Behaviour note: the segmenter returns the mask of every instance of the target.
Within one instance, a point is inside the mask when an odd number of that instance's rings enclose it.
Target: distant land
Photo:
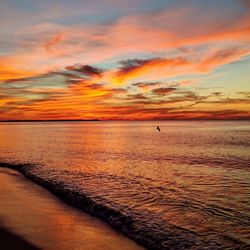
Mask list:
[[[171,118],[167,119],[163,119],[141,120],[126,120],[112,119],[107,120],[95,119],[60,119],[40,120],[0,120],[0,123],[5,123],[10,122],[8,123],[15,122],[21,122],[19,123],[26,122],[87,122],[106,121],[149,121],[192,121],[250,121],[250,117],[232,118],[216,118],[212,117],[214,118],[185,118],[175,119]]]
[[[61,120],[0,120],[0,122],[82,122],[97,121],[102,121],[98,119],[91,119],[87,120],[81,119],[67,119],[63,120],[59,119]]]

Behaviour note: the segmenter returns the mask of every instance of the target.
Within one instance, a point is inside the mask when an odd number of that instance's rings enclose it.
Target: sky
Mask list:
[[[0,120],[98,119],[105,120],[157,120],[180,119],[250,119],[250,0],[184,0],[70,0],[1,0],[0,5]]]

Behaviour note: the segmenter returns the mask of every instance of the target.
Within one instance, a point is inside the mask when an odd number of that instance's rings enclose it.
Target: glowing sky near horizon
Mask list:
[[[35,119],[116,119],[128,120],[140,119],[194,119],[201,118],[212,119],[245,119],[250,117],[250,0],[195,0],[191,1],[155,0],[74,0],[70,1],[58,0],[22,0],[0,1],[0,120]]]

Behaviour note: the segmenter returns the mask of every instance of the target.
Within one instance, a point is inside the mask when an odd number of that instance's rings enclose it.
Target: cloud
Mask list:
[[[93,76],[101,76],[104,71],[104,70],[99,68],[88,65],[74,64],[76,65],[70,66],[66,66],[66,69],[72,71],[74,71],[82,74],[85,75],[92,77]]]
[[[152,90],[152,93],[160,96],[164,96],[168,94],[177,90],[177,88],[173,87],[164,87],[160,88],[157,88]]]
[[[180,57],[167,59],[165,58],[160,58],[156,57],[158,58],[142,59],[130,59],[122,61],[120,61],[121,66],[118,72],[118,75],[128,74],[142,68],[148,68],[156,66],[173,66],[171,67],[182,65],[187,63],[187,60],[183,58]]]
[[[216,104],[228,104],[233,105],[238,104],[242,105],[243,104],[250,104],[250,98],[223,98],[221,99],[220,99],[212,101],[208,101],[205,103]]]
[[[203,71],[205,71],[213,69],[219,66],[223,65],[237,61],[244,56],[246,56],[250,54],[250,49],[246,49],[238,48],[232,47],[234,48],[228,48],[216,51],[209,55],[199,64],[199,69]]]
[[[245,98],[249,98],[250,100],[250,91],[239,91],[241,92],[237,92],[237,94],[245,96]]]
[[[60,44],[63,40],[63,34],[61,33],[57,34],[56,34],[51,38],[47,41],[45,42],[44,46],[47,52],[49,53],[53,53],[53,49],[56,45]]]
[[[247,11],[235,11],[230,12],[226,9],[217,10],[217,8],[206,10],[211,14],[208,18],[203,15],[204,8],[198,4],[184,5],[173,4],[158,11],[151,11],[122,15],[109,22],[101,23],[91,23],[69,24],[65,21],[64,25],[57,22],[50,22],[44,23],[43,19],[39,22],[29,26],[26,25],[8,40],[15,40],[16,47],[12,50],[8,66],[14,68],[42,73],[78,62],[82,65],[88,64],[100,64],[116,58],[122,58],[126,55],[136,53],[151,55],[158,54],[158,56],[150,59],[137,59],[123,60],[122,64],[113,83],[121,83],[131,79],[143,77],[148,81],[186,74],[189,72],[196,73],[213,70],[217,67],[238,60],[244,56],[249,48],[250,36],[249,16]],[[231,50],[223,48],[211,55],[205,55],[212,48],[229,45],[241,48],[245,51],[238,50],[233,55],[222,58],[223,50]],[[102,72],[86,68],[86,74],[98,74]],[[180,52],[177,56],[168,58],[168,53],[173,53],[173,49]],[[61,15],[56,7],[56,13]],[[217,15],[222,11],[224,15]],[[121,2],[115,6],[121,6]],[[62,10],[67,7],[61,6]],[[127,4],[131,7],[131,2]],[[75,8],[70,7],[71,11]],[[55,8],[50,6],[51,10]],[[193,16],[196,16],[195,22]],[[201,60],[201,66],[198,65]]]
[[[154,75],[163,70],[165,73],[165,75],[167,75],[166,71],[168,70],[169,72],[168,74],[171,75],[170,69],[171,69],[189,64],[188,60],[184,58],[180,57],[172,58],[161,58],[155,57],[157,58],[143,59],[131,59],[120,61],[121,66],[115,74],[114,78],[116,82],[121,83],[127,80],[131,79],[135,79],[142,76],[146,77],[147,75],[148,79],[152,74]]]
[[[238,0],[239,3],[243,5],[243,7],[245,7],[249,9],[250,9],[250,2],[247,0]]]
[[[211,93],[216,96],[221,96],[222,94],[222,93],[218,91],[216,92]]]
[[[138,83],[133,83],[132,86],[135,86],[139,88],[145,89],[145,90],[150,88],[153,87],[157,87],[161,85],[163,83],[159,82],[136,82]]]
[[[248,111],[241,110],[227,109],[223,109],[225,110],[215,111],[179,111],[167,112],[167,113],[162,115],[162,114],[154,116],[153,119],[166,120],[177,119],[182,120],[184,119],[201,120],[248,120],[249,118],[250,112]]]
[[[127,96],[129,97],[127,98],[134,100],[136,99],[145,100],[149,98],[142,94],[131,94]]]
[[[130,94],[124,89],[119,88],[115,89],[110,89],[100,83],[95,85],[85,82],[67,90],[63,89],[29,89],[31,90],[24,89],[22,94],[19,88],[16,93],[20,93],[20,96],[11,96],[7,97],[6,94],[12,94],[8,91],[3,93],[5,106],[9,108],[0,116],[8,117],[8,115],[13,115],[13,111],[18,118],[17,111],[27,118],[33,117],[37,117],[45,119],[51,118],[62,119],[98,118],[105,119],[246,119],[249,115],[249,111],[245,110],[242,105],[249,105],[249,100],[241,99],[227,98],[216,96],[212,93],[206,97],[196,92],[185,90],[173,90],[173,95],[166,95],[166,99],[159,99],[150,97],[141,93],[135,94]],[[202,105],[211,105],[210,110],[204,109]],[[194,109],[194,104],[201,105],[198,109]],[[27,98],[28,94],[33,94],[33,98]],[[124,96],[118,99],[115,97],[120,94]],[[25,92],[26,98],[22,97]],[[225,105],[229,105],[227,110]],[[235,105],[240,105],[238,109]],[[233,105],[235,109],[229,106]],[[13,95],[13,88],[11,88],[12,93]],[[210,99],[211,98],[220,98],[218,99]]]
[[[18,5],[1,2],[1,17],[5,20],[1,23],[0,90],[0,107],[5,113],[0,115],[0,119],[7,117],[79,118],[130,119],[154,119],[185,118],[240,117],[249,117],[249,95],[241,69],[234,65],[237,72],[235,85],[231,87],[230,79],[222,78],[217,82],[218,75],[214,70],[227,65],[248,58],[250,49],[250,26],[249,5],[247,1],[236,1],[234,6],[223,1],[215,4],[204,1],[187,3],[162,1],[152,4],[150,0],[145,0],[148,4],[141,5],[141,0],[122,1],[104,0],[97,5],[92,1],[84,2],[63,3],[59,6],[46,3],[31,3],[41,11],[34,13],[31,8],[26,9],[25,4],[21,9]],[[216,85],[222,87],[214,92],[210,87]],[[110,8],[102,8],[107,5],[115,7],[110,12]],[[224,67],[221,74],[228,73]],[[206,89],[198,88],[206,84]]]
[[[10,65],[6,64],[8,63],[1,62],[1,57],[0,59],[0,81],[5,81],[10,79],[14,79],[17,80],[23,78],[29,77],[35,75],[33,74],[37,74],[36,73],[29,70],[27,70],[20,68],[14,67]]]

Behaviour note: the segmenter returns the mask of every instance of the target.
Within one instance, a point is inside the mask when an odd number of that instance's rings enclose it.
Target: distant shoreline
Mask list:
[[[77,119],[65,120],[67,119],[59,120],[0,120],[0,123],[19,123],[32,122],[36,123],[43,122],[111,122],[109,121],[118,122],[141,122],[152,121],[156,122],[169,121],[222,121],[220,122],[227,121],[250,121],[250,118],[246,118],[244,119],[174,119],[156,120],[109,120],[91,119],[87,120],[81,119]]]
[[[97,119],[87,120],[75,119],[73,120],[0,120],[0,123],[9,122],[91,122],[102,121]]]

